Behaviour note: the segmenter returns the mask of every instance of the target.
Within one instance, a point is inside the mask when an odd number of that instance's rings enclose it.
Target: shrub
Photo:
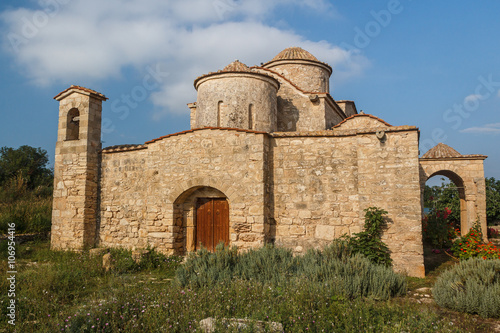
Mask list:
[[[488,228],[487,231],[487,237],[490,238],[499,238],[499,231],[497,229],[493,228]]]
[[[347,237],[349,244],[353,252],[362,254],[374,263],[390,266],[392,263],[388,247],[381,239],[382,229],[386,224],[383,215],[387,214],[387,211],[376,207],[370,207],[365,210],[365,220],[364,231],[356,234],[352,237]]]
[[[298,277],[308,282],[328,286],[327,292],[332,295],[341,296],[348,299],[352,299],[362,297],[368,297],[385,300],[391,297],[402,295],[406,292],[406,279],[402,276],[397,274],[389,267],[382,265],[375,264],[361,254],[357,254],[339,259],[330,259],[326,256],[322,256],[322,252],[310,251],[301,259]]]
[[[268,245],[258,249],[252,249],[239,255],[237,263],[235,267],[235,274],[238,278],[251,281],[252,280],[264,283],[278,284],[286,282],[292,276],[296,273],[298,258],[294,258],[291,250],[284,248],[276,248],[270,245]]]
[[[435,284],[433,290],[435,301],[441,306],[457,311],[480,315],[484,317],[500,317],[500,260],[483,260],[479,258],[474,258],[462,262],[440,275]]]
[[[474,225],[468,233],[464,236],[455,240],[451,248],[451,250],[455,256],[462,260],[477,257],[484,259],[500,259],[500,250],[494,244],[490,243],[484,243],[482,236],[481,227],[479,221],[476,221]]]
[[[449,219],[451,212],[451,210],[446,207],[443,211],[437,210],[433,210],[423,218],[422,224],[423,228],[423,236],[426,241],[435,247],[440,248],[449,248],[452,244],[453,240],[457,237],[458,233],[458,229],[455,229],[454,222]]]
[[[149,270],[158,270],[166,272],[174,271],[179,266],[183,259],[182,257],[176,256],[167,256],[151,248],[148,248],[148,254],[142,257],[139,263],[133,260],[132,255],[132,251],[130,250],[119,248],[110,249],[112,265],[111,271],[117,274],[131,273]]]
[[[352,256],[347,241],[343,240],[337,240],[324,250],[310,250],[303,256],[293,257],[291,250],[269,246],[257,249],[253,249],[238,255],[235,248],[226,247],[222,244],[218,246],[215,253],[202,250],[190,255],[186,263],[178,269],[176,273],[177,283],[181,286],[188,286],[194,288],[206,287],[210,288],[219,285],[229,285],[235,281],[252,281],[264,286],[283,289],[293,285],[297,286],[305,281],[313,288],[324,288],[323,292],[333,296],[351,299],[361,297],[371,297],[377,299],[386,299],[390,297],[404,294],[406,290],[406,281],[404,277],[395,273],[388,267],[375,264],[368,259],[359,254]]]
[[[216,251],[212,253],[203,248],[195,253],[190,253],[185,264],[180,267],[176,272],[177,281],[182,285],[189,285],[194,287],[211,286],[218,283],[230,282],[233,276],[237,259],[237,247],[226,247],[223,243],[219,243],[216,247]]]

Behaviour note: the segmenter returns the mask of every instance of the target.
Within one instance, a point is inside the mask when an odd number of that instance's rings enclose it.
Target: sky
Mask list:
[[[330,83],[330,93],[335,100],[354,100],[358,109],[381,118],[392,125],[416,125],[420,130],[421,155],[441,141],[463,154],[481,154],[490,156],[485,160],[485,176],[500,179],[500,19],[500,1],[454,1],[370,0],[348,1],[304,0],[105,0],[2,0],[0,9],[0,146],[16,147],[28,145],[45,149],[53,162],[57,134],[58,102],[52,98],[72,84],[91,88],[104,94],[110,99],[103,104],[103,146],[144,142],[164,135],[189,129],[189,110],[186,104],[197,100],[193,82],[196,77],[222,68],[236,59],[250,66],[267,62],[286,47],[300,46],[334,68]]]

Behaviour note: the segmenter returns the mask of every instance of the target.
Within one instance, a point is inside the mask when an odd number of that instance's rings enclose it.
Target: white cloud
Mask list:
[[[332,16],[336,15],[335,10],[327,0],[239,0],[194,0],[176,1],[154,0],[131,1],[113,0],[48,0],[54,5],[32,9],[22,8],[7,10],[0,14],[0,22],[7,33],[3,43],[3,51],[11,53],[19,69],[37,85],[95,83],[101,80],[123,76],[127,70],[133,69],[137,75],[146,75],[145,67],[161,63],[169,75],[150,96],[157,109],[156,117],[167,112],[187,112],[186,103],[194,101],[196,93],[192,84],[194,78],[202,74],[220,69],[236,58],[250,66],[268,61],[284,48],[291,46],[302,46],[322,61],[328,62],[334,69],[335,82],[361,73],[369,61],[358,52],[348,51],[324,41],[311,41],[293,31],[273,26],[271,19],[280,6],[294,6],[309,10],[320,11]]]
[[[492,124],[487,124],[480,127],[472,127],[461,130],[460,132],[465,133],[486,134],[500,134],[500,123],[490,123]]]
[[[500,89],[497,94],[498,97],[500,97]]]

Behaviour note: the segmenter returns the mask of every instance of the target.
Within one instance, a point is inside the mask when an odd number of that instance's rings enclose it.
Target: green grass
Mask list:
[[[85,253],[50,251],[48,242],[33,242],[17,246],[18,275],[16,287],[18,308],[16,326],[17,332],[200,332],[198,322],[205,317],[228,318],[245,318],[282,323],[286,332],[490,332],[489,324],[476,316],[461,314],[441,309],[434,305],[417,304],[408,297],[397,297],[382,301],[364,297],[351,300],[343,296],[325,292],[325,288],[302,277],[289,284],[264,285],[251,280],[235,279],[230,283],[217,283],[209,287],[183,287],[171,281],[179,264],[179,258],[162,256],[155,252],[138,265],[122,265],[107,273],[101,268],[101,257],[92,257]],[[0,331],[11,331],[5,315],[7,298],[6,292],[2,292],[0,296],[1,308]],[[130,253],[126,251],[112,251],[116,263],[128,260]],[[6,260],[1,260],[0,269],[6,271]],[[0,287],[6,291],[6,282],[2,279]],[[225,328],[219,327],[218,332],[228,332]]]
[[[0,233],[4,234],[7,233],[9,223],[15,223],[16,234],[31,233],[46,233],[50,231],[51,227],[52,201],[52,197],[39,197],[33,194],[23,197],[23,198],[10,203],[0,202]]]

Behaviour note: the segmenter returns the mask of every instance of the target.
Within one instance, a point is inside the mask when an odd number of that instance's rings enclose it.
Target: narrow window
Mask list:
[[[254,118],[253,120],[254,115],[253,108],[253,104],[249,104],[248,117],[248,128],[251,130],[255,129],[254,128]]]
[[[67,117],[66,138],[66,140],[78,140],[79,138],[79,127],[80,115],[78,109],[74,108],[68,112]]]
[[[224,102],[220,101],[219,100],[217,107],[217,127],[221,127],[221,115],[222,103]]]

